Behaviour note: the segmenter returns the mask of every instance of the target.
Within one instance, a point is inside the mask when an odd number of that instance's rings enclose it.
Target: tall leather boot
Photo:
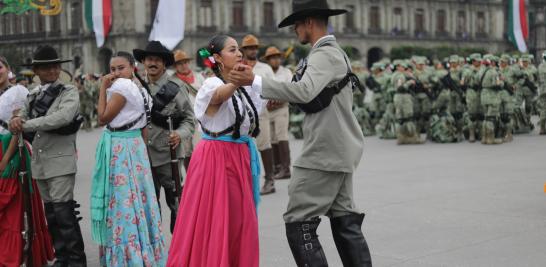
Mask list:
[[[281,165],[281,155],[280,150],[278,142],[277,144],[272,144],[273,154],[274,169],[273,170],[274,175],[275,175],[280,171]]]
[[[371,255],[366,241],[361,230],[361,226],[364,218],[364,214],[352,214],[333,218],[330,219],[331,228],[335,244],[344,266],[365,267],[372,267]]]
[[[265,180],[264,186],[262,188],[260,192],[261,195],[270,194],[275,192],[276,190],[274,186],[274,182],[273,177],[274,176],[273,169],[273,149],[268,149],[261,151],[262,162],[264,166],[265,174],[264,176]]]
[[[75,201],[72,200],[67,202],[53,203],[56,218],[58,225],[58,230],[64,242],[66,248],[67,262],[69,267],[83,267],[87,266],[86,257],[84,250],[84,244],[80,228],[75,209],[76,205]]]
[[[51,236],[53,245],[54,246],[55,254],[56,259],[52,266],[53,267],[64,267],[68,266],[66,248],[64,241],[64,239],[61,235],[57,221],[53,202],[48,202],[44,203],[45,213],[46,218],[49,232]]]
[[[281,179],[289,179],[291,176],[290,166],[291,162],[289,143],[288,141],[280,141],[278,145],[279,146],[280,158],[281,167],[280,168],[273,178],[274,179],[276,180]]]
[[[308,221],[288,223],[285,224],[287,237],[290,248],[297,266],[302,267],[327,267],[328,265],[324,252],[318,238],[316,231],[320,222],[320,218],[315,218],[315,219]]]

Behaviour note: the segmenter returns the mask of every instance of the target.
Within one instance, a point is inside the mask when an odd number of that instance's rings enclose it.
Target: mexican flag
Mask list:
[[[509,0],[509,29],[508,36],[510,41],[517,47],[520,52],[527,52],[527,48],[526,41],[528,37],[529,32],[527,20],[527,13],[525,4],[525,0]]]
[[[108,35],[111,28],[112,21],[112,17],[111,0],[85,0],[85,16],[88,28],[94,31],[96,37],[97,47],[102,47]]]

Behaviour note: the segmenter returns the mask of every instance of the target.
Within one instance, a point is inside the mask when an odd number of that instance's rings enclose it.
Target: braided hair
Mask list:
[[[207,49],[211,55],[215,54],[219,54],[224,49],[227,39],[232,37],[225,35],[215,35],[209,42]],[[235,112],[235,117],[236,115],[232,137],[236,139],[240,138],[240,128],[244,119],[240,112],[239,107],[237,100],[237,98],[234,93],[231,97],[232,102]],[[260,133],[259,124],[258,113],[256,108],[252,100],[244,88],[240,87],[236,90],[239,92],[246,98],[252,109],[253,113],[255,117],[255,121],[256,127],[252,132],[250,136],[255,137]],[[221,73],[221,70],[219,64],[213,64],[211,68],[216,76],[225,83],[226,82]]]

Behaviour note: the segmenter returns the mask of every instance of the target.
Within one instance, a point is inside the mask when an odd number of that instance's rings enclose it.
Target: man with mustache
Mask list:
[[[166,72],[166,68],[174,64],[174,55],[158,41],[151,41],[144,50],[134,48],[133,53],[136,60],[144,64],[146,72],[146,77],[153,100],[151,124],[149,123],[147,141],[157,199],[159,203],[161,187],[164,188],[166,201],[171,213],[170,229],[172,234],[176,218],[177,206],[175,199],[175,185],[171,168],[170,148],[175,149],[179,163],[183,161],[184,154],[180,145],[182,141],[192,137],[194,129],[194,115],[192,106],[189,98],[187,85],[178,79],[174,79]],[[167,120],[172,119],[174,132],[170,133]]]

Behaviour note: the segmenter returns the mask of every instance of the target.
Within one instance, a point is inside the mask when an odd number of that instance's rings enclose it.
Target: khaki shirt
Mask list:
[[[39,85],[30,92],[24,107],[20,111],[18,115],[24,120],[23,129],[26,132],[36,132],[32,145],[33,151],[31,159],[31,168],[34,179],[46,179],[61,176],[75,174],[77,170],[76,141],[76,133],[69,135],[62,135],[46,132],[46,131],[60,128],[71,123],[78,113],[80,103],[78,89],[72,85],[65,85],[65,89],[61,91],[59,95],[54,101],[45,116],[28,120],[29,116],[29,101],[34,98],[39,96],[44,93]],[[56,86],[61,83],[59,80],[49,86]]]
[[[152,97],[159,91],[161,87],[169,81],[173,81],[179,85],[180,92],[175,97],[164,109],[162,112],[163,115],[179,114],[184,118],[180,125],[177,129],[173,129],[181,136],[182,143],[186,140],[191,138],[195,129],[194,114],[192,105],[188,96],[188,90],[187,85],[178,79],[172,79],[166,72],[155,82],[148,82]],[[147,141],[151,164],[154,167],[160,166],[170,162],[170,147],[168,143],[169,137],[169,130],[162,128],[152,123],[148,127],[148,139]],[[178,158],[183,158],[185,153],[182,150],[182,145],[179,145],[176,150]]]
[[[295,161],[294,166],[325,171],[343,172],[350,173],[354,172],[360,161],[363,153],[364,141],[363,134],[357,120],[352,111],[353,95],[353,89],[349,83],[340,93],[334,96],[330,105],[325,109],[317,113],[305,115],[302,125],[304,138],[303,148],[300,157]],[[272,99],[297,103],[308,103],[320,93],[326,86],[342,79],[347,73],[346,55],[342,51],[333,36],[325,36],[317,41],[310,51],[308,58],[308,66],[301,80],[297,82],[283,82],[268,78],[262,78],[262,96],[267,99]],[[326,42],[331,46],[319,46]]]

